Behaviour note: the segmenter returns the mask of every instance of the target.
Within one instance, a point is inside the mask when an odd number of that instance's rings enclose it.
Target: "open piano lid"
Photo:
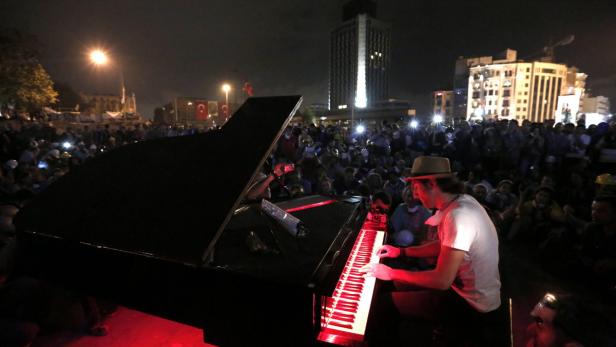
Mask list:
[[[301,104],[301,95],[272,97],[249,98],[220,130],[197,135],[158,139],[127,145],[95,158],[76,168],[49,187],[26,206],[15,218],[18,232],[35,233],[43,237],[58,238],[73,242],[198,266],[203,264],[246,192],[249,184],[260,171],[263,164],[290,120]]]

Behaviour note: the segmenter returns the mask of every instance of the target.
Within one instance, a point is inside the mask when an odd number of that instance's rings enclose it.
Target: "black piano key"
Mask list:
[[[347,279],[346,282],[351,284],[354,285],[363,285],[364,283],[363,281],[353,280]]]
[[[339,320],[340,321],[349,322],[351,323],[355,321],[354,314],[352,317],[342,316],[335,313],[330,317],[333,319]]]
[[[340,297],[341,298],[350,300],[359,301],[361,299],[361,295],[355,294],[341,294]]]
[[[339,298],[336,304],[336,307],[342,307],[353,308],[357,308],[358,306],[358,302],[354,301],[351,301],[344,299]]]
[[[351,301],[343,299],[339,299],[337,302],[337,304],[342,305],[349,305],[357,307],[358,305],[358,303],[354,301]]]
[[[345,289],[361,291],[363,289],[363,285],[356,284],[358,285],[353,284],[349,284],[347,283],[341,288]]]
[[[345,288],[344,290],[352,294],[362,294],[361,290],[352,289],[348,288]]]
[[[345,311],[353,314],[357,313],[358,309],[358,307],[348,306],[336,306],[335,309],[337,311]]]
[[[350,313],[346,313],[337,311],[332,311],[330,315],[328,317],[335,315],[343,317],[350,318],[354,319],[355,318],[355,314]]]
[[[345,324],[337,322],[331,321],[327,324],[331,325],[338,326],[343,328],[352,329],[352,325],[350,324]]]

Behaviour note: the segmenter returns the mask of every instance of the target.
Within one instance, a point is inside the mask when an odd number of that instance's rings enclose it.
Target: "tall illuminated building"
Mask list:
[[[343,6],[343,22],[331,32],[330,55],[329,110],[371,107],[380,101],[386,100],[389,95],[389,74],[391,58],[391,29],[389,24],[376,20],[376,2],[369,0],[351,0]]]

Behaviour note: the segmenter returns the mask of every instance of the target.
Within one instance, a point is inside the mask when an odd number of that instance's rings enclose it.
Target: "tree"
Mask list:
[[[303,122],[307,124],[315,124],[317,118],[315,113],[312,109],[308,108],[305,108],[301,114]]]
[[[31,37],[24,35],[13,29],[0,28],[0,74],[0,106],[9,105],[14,105],[17,110],[28,111],[35,111],[46,105],[56,102],[58,93],[54,90],[52,80],[38,60],[38,53],[34,47],[35,40]]]
[[[77,109],[83,109],[88,106],[83,99],[69,84],[65,83],[58,82],[54,84],[54,88],[58,93],[56,107],[61,108],[68,109],[66,108]],[[76,107],[79,106],[79,108]]]

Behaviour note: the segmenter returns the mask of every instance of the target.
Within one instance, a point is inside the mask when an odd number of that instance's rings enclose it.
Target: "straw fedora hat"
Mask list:
[[[430,156],[420,156],[415,159],[412,166],[410,177],[405,178],[408,181],[416,179],[436,178],[451,177],[455,175],[451,170],[449,159],[444,157]]]

